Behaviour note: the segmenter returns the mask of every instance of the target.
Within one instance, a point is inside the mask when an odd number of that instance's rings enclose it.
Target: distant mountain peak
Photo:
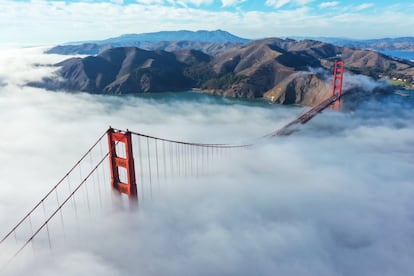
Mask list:
[[[229,48],[250,42],[249,39],[239,37],[221,29],[212,31],[204,30],[192,31],[188,30],[170,31],[164,31],[136,34],[132,33],[120,35],[120,36],[97,41],[90,41],[67,43],[63,45],[59,45],[50,49],[45,53],[70,54],[82,54],[95,55],[109,48],[133,46],[149,50],[162,49],[169,51],[189,48],[201,50],[208,54],[215,54]]]
[[[228,32],[223,30],[218,29],[213,31],[204,30],[192,31],[188,30],[170,31],[164,31],[145,33],[135,34],[133,33],[129,34],[125,34],[115,37],[99,41],[94,41],[94,43],[99,44],[121,44],[118,46],[123,46],[123,44],[133,41],[148,42],[175,41],[187,41],[210,42],[218,43],[222,42],[241,43],[246,43],[251,40],[245,38],[239,37]]]

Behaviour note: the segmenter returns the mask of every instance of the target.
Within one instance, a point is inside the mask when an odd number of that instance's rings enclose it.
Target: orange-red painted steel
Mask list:
[[[134,161],[133,157],[132,144],[132,137],[130,131],[124,131],[114,130],[113,128],[109,128],[107,134],[108,138],[110,167],[111,177],[111,183],[113,190],[117,191],[120,193],[126,194],[130,199],[137,200],[138,196],[137,191],[137,187],[136,183]],[[125,147],[125,157],[119,156],[116,150],[117,143],[123,143]],[[124,168],[126,172],[127,183],[122,182],[120,179],[119,170],[120,168]]]
[[[341,99],[343,79],[344,65],[344,61],[336,61],[334,67],[334,75],[332,91],[332,96],[337,96],[339,99],[332,104],[332,109],[337,110],[341,109]]]
[[[333,83],[332,96],[336,96],[341,97],[342,85],[343,81],[344,63],[344,61],[337,61],[335,62],[334,73],[334,78]]]

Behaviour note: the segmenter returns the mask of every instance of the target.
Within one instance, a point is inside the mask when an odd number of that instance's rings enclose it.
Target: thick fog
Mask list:
[[[66,57],[42,54],[42,49],[1,50],[0,58],[0,120],[2,124],[0,135],[0,235],[7,233],[72,166],[109,126],[180,140],[211,143],[257,143],[254,147],[218,161],[212,175],[186,180],[177,180],[160,187],[160,193],[136,211],[111,206],[109,182],[102,187],[109,197],[103,201],[106,211],[92,210],[92,215],[83,220],[68,219],[64,235],[51,229],[51,238],[57,246],[49,250],[47,242],[37,242],[34,250],[29,247],[16,257],[2,274],[9,275],[313,275],[411,275],[414,269],[414,108],[413,94],[407,98],[396,95],[376,96],[359,103],[349,104],[340,112],[326,110],[291,136],[271,139],[256,139],[279,128],[301,112],[303,108],[272,105],[258,101],[250,102],[195,95],[186,97],[168,93],[164,96],[120,97],[46,91],[23,86],[25,82],[52,75],[55,68],[46,67]],[[0,254],[2,262],[15,253],[11,249]]]

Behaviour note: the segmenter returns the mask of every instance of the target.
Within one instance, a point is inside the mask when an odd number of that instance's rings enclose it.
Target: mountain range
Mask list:
[[[137,47],[146,50],[158,50],[173,51],[183,49],[191,49],[200,50],[211,55],[215,55],[229,48],[250,42],[250,40],[236,36],[228,32],[222,30],[208,31],[203,30],[197,31],[191,31],[184,30],[180,31],[166,31],[150,33],[136,34],[127,34],[112,38],[97,41],[75,42],[67,43],[63,45],[59,45],[50,49],[45,53],[56,54],[63,54],[70,55],[74,54],[89,55],[96,55],[110,48],[121,47]]]
[[[414,51],[414,37],[385,38],[375,39],[361,40],[344,38],[322,37],[292,37],[293,39],[298,40],[311,39],[329,43],[336,45],[359,49],[369,49],[377,51]]]
[[[55,65],[59,67],[56,78],[48,78],[39,83],[29,84],[55,90],[82,91],[93,93],[104,93],[119,94],[172,91],[181,91],[195,88],[204,92],[234,97],[255,98],[266,98],[276,103],[313,105],[330,94],[330,84],[327,80],[328,75],[321,72],[330,72],[335,59],[342,58],[345,62],[347,70],[355,74],[363,74],[372,77],[403,78],[411,84],[414,80],[414,62],[390,57],[374,51],[353,49],[313,40],[298,41],[291,39],[269,38],[260,40],[240,42],[217,42],[231,45],[213,54],[197,49],[179,48],[171,51],[159,50],[147,50],[134,47],[111,47],[96,55],[68,59]],[[193,41],[195,43],[216,43]]]
[[[196,31],[180,30],[182,31],[165,31],[149,33],[135,34],[126,34],[116,37],[103,40],[72,42],[59,45],[48,50],[47,53],[64,54],[70,55],[75,54],[92,55],[96,55],[110,48],[119,47],[138,47],[147,50],[160,50],[173,51],[183,49],[193,49],[200,50],[211,55],[215,55],[235,46],[239,46],[251,42],[251,39],[243,38],[222,30],[208,31],[204,30]],[[362,40],[345,38],[329,37],[292,37],[290,38],[298,41],[303,40],[316,40],[340,46],[358,49],[368,49],[378,51],[414,51],[414,37],[385,38]]]

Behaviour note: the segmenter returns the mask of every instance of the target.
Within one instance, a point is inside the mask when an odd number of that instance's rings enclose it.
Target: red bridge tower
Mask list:
[[[133,155],[132,148],[132,141],[131,132],[127,131],[116,131],[110,127],[107,132],[109,148],[109,152],[111,179],[112,189],[121,193],[126,194],[129,198],[133,200],[137,200],[137,188],[135,176],[135,172]],[[125,151],[121,153],[118,152],[119,147],[125,149]],[[120,176],[121,174],[126,177],[121,180]],[[124,171],[122,173],[120,169]],[[121,181],[126,180],[125,182]]]
[[[332,108],[335,110],[339,110],[341,107],[341,103],[342,89],[343,79],[344,65],[344,61],[335,61],[334,70],[334,75],[332,92],[332,96],[335,96],[339,98],[333,103]]]

